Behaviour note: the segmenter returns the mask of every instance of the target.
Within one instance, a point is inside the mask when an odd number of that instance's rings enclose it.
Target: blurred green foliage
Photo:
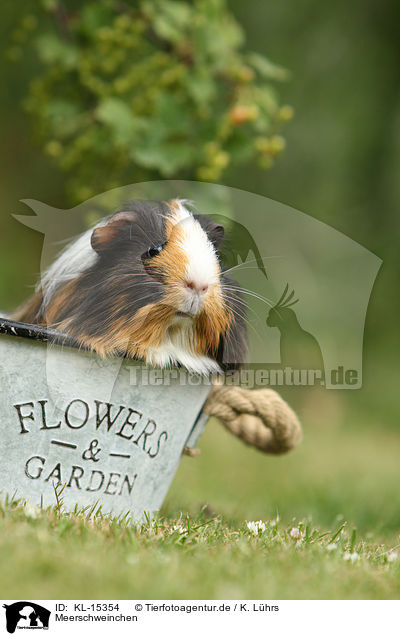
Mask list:
[[[228,165],[255,160],[265,169],[284,148],[284,140],[278,133],[281,124],[292,117],[292,108],[279,105],[273,81],[285,79],[285,71],[260,54],[243,51],[244,35],[242,28],[227,8],[225,0],[132,0],[123,3],[118,0],[100,0],[76,5],[55,0],[42,0],[39,8],[28,2],[10,39],[8,58],[16,61],[33,50],[41,63],[30,84],[25,104],[34,121],[36,131],[46,151],[69,176],[73,203],[98,194],[99,182],[103,190],[127,183],[162,178],[181,178],[214,181],[220,179]]]

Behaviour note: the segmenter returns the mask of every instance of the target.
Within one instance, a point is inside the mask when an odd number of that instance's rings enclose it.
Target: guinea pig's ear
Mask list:
[[[94,250],[99,253],[110,246],[115,239],[120,236],[122,231],[127,229],[128,226],[134,223],[135,217],[135,213],[125,212],[119,212],[112,216],[105,225],[99,226],[94,229],[91,236],[91,245]]]
[[[215,248],[218,248],[221,244],[224,238],[225,234],[225,230],[222,224],[212,224],[210,228],[207,233],[208,233],[209,238],[213,244]]]
[[[193,214],[194,218],[198,221],[212,243],[217,250],[219,248],[224,238],[225,232],[224,226],[222,224],[214,222],[210,217],[203,215]]]

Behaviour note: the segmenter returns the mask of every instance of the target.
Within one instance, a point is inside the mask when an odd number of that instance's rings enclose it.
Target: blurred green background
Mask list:
[[[365,328],[364,383],[361,391],[304,391],[285,394],[300,412],[306,433],[302,447],[287,457],[269,458],[256,454],[211,424],[202,441],[202,456],[195,460],[184,459],[167,502],[167,510],[196,509],[203,503],[234,518],[267,517],[279,513],[287,518],[312,516],[316,523],[333,524],[340,514],[366,532],[397,535],[400,519],[398,488],[400,447],[398,389],[398,360],[399,268],[398,247],[400,188],[398,177],[400,154],[400,54],[397,29],[400,19],[400,5],[394,1],[360,0],[326,3],[304,0],[298,3],[249,0],[245,3],[233,0],[228,5],[245,31],[247,48],[267,56],[290,71],[290,80],[279,85],[280,103],[293,105],[296,117],[283,129],[288,148],[267,173],[251,164],[226,171],[219,182],[266,196],[290,205],[340,230],[384,259],[372,295]],[[10,217],[11,213],[28,213],[20,199],[32,197],[60,208],[70,207],[66,185],[67,178],[41,150],[35,139],[34,125],[20,107],[37,64],[30,55],[17,65],[8,62],[4,54],[24,3],[20,0],[2,5],[0,65],[3,79],[0,85],[2,128],[0,157],[2,182],[0,194],[0,307],[10,311],[29,294],[38,274],[42,238]]]

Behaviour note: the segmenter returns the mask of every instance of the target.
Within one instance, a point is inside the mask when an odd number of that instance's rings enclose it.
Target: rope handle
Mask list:
[[[264,452],[274,454],[281,454],[289,451],[298,445],[302,438],[302,431],[300,422],[295,413],[276,391],[267,388],[255,390],[246,389],[241,387],[224,386],[216,384],[213,388],[203,409],[208,415],[217,417],[226,429],[246,443]]]

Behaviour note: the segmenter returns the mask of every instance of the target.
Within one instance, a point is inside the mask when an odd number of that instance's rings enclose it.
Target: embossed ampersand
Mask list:
[[[88,448],[82,453],[82,458],[85,460],[91,460],[97,463],[100,459],[101,458],[97,457],[101,450],[101,449],[98,445],[100,444],[99,443],[97,439],[93,439],[90,443]]]

